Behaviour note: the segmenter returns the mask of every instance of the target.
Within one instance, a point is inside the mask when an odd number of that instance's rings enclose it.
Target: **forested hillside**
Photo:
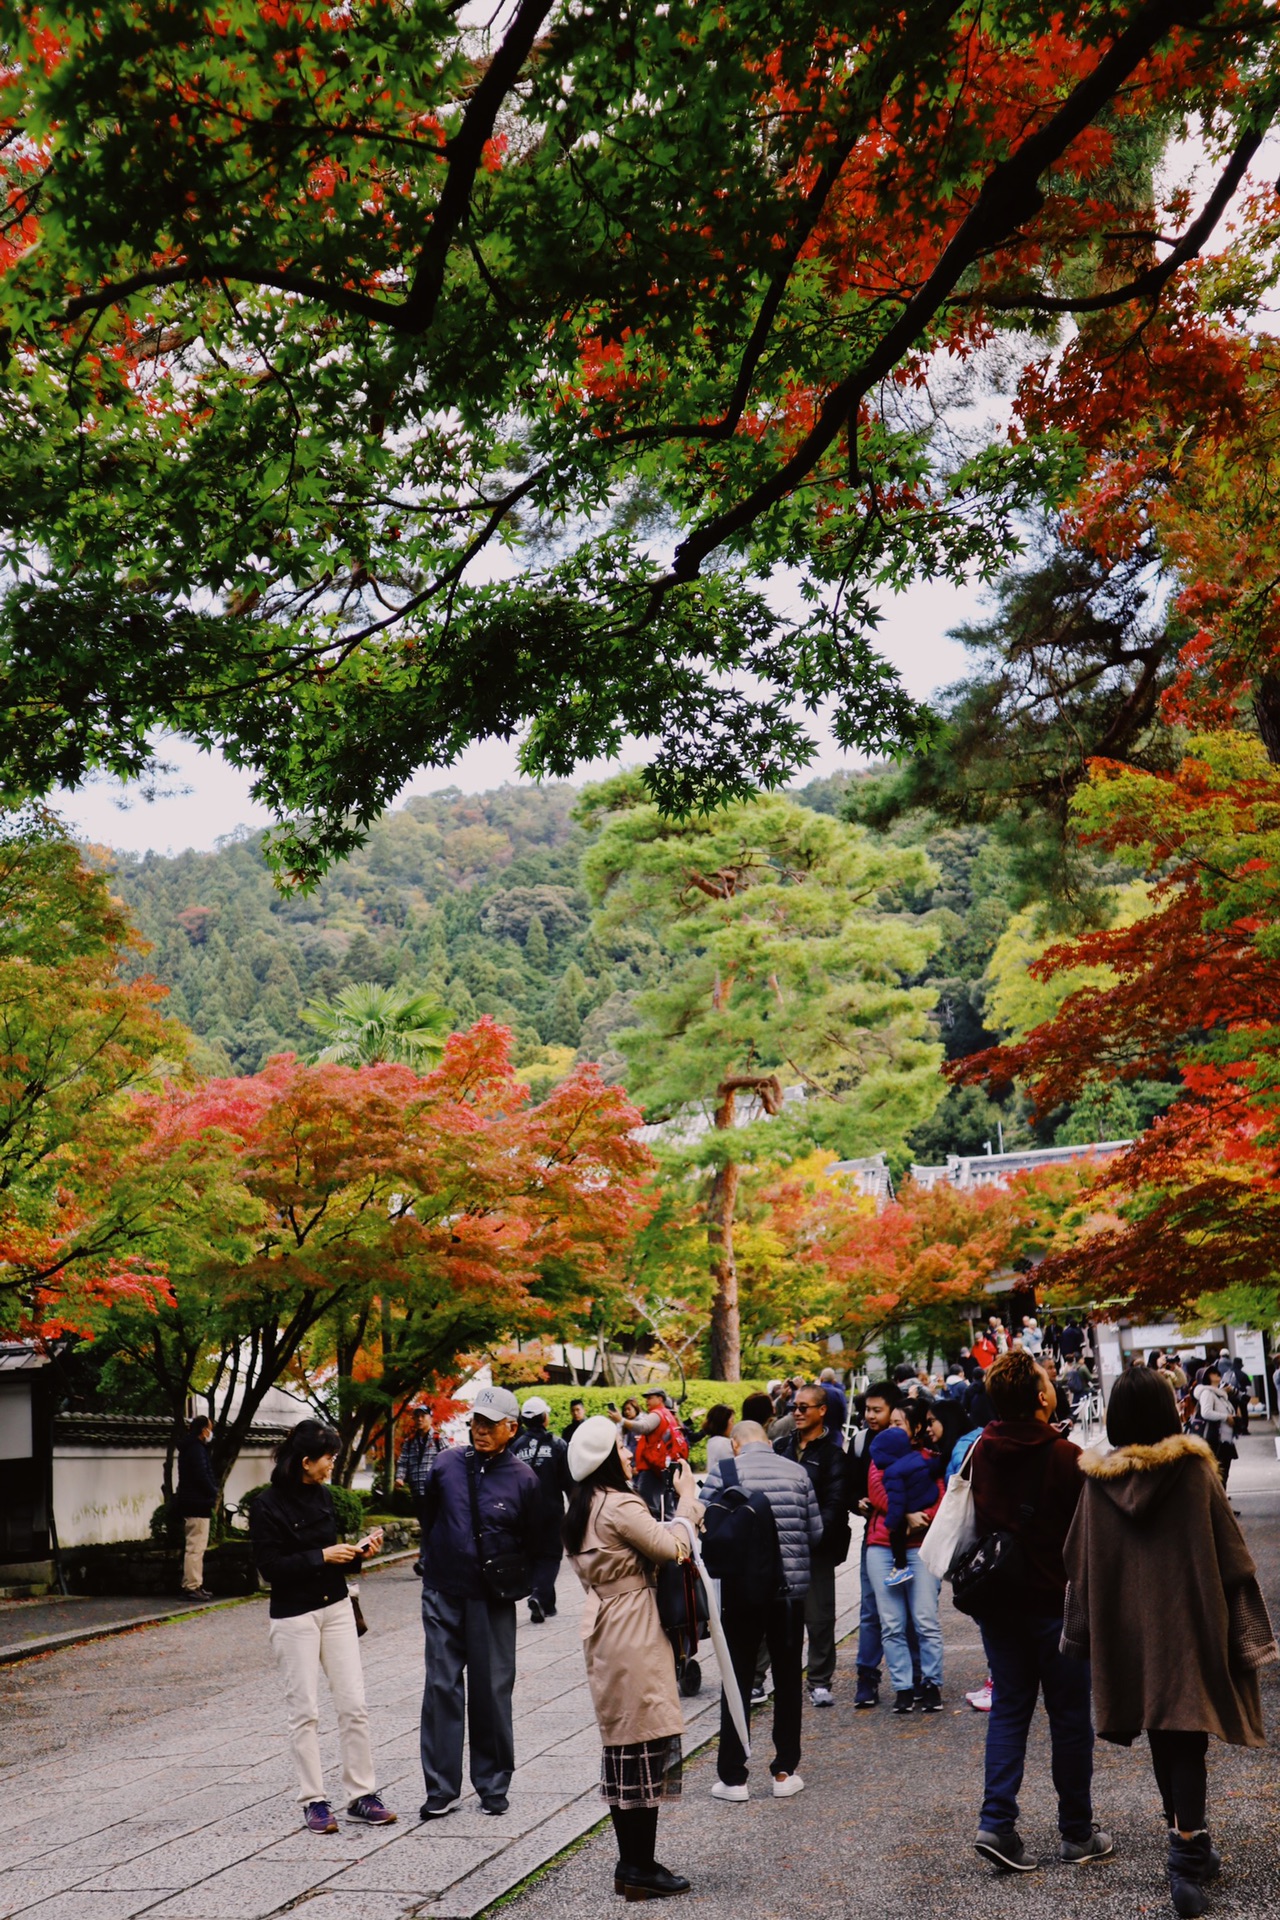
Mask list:
[[[236,835],[211,853],[114,855],[113,883],[153,951],[139,963],[172,989],[168,1009],[198,1033],[222,1070],[254,1073],[273,1052],[313,1048],[316,1038],[299,1016],[307,1002],[359,980],[432,987],[462,1025],[485,1012],[510,1025],[517,1037],[517,1063],[536,1089],[562,1074],[575,1052],[622,1070],[609,1036],[628,1021],[631,996],[668,964],[650,936],[638,927],[611,932],[606,945],[593,935],[578,866],[590,835],[573,817],[581,789],[559,783],[415,798],[374,825],[364,848],[334,868],[310,895],[283,894],[274,886],[257,834]],[[885,836],[899,843],[923,842],[937,870],[937,882],[897,903],[908,915],[937,915],[944,938],[918,982],[938,989],[937,1023],[948,1058],[970,1053],[996,1037],[984,1024],[985,973],[1010,914],[1006,851],[982,827],[944,827],[922,814],[894,822]],[[912,1143],[919,1158],[980,1149],[1002,1118],[1008,1144],[1030,1141],[1010,1102],[999,1108],[984,1093],[968,1088],[951,1092]],[[838,775],[810,782],[795,796],[819,812],[853,814],[860,778]]]

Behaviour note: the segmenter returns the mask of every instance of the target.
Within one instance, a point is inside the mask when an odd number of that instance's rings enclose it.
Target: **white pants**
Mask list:
[[[363,1678],[354,1614],[349,1598],[313,1611],[269,1622],[269,1638],[284,1680],[292,1752],[298,1776],[298,1802],[305,1804],[326,1799],[318,1738],[318,1689],[322,1667],[337,1711],[344,1806],[376,1789]]]
[[[211,1522],[209,1518],[185,1517],[184,1522],[184,1556],[182,1578],[182,1590],[189,1593],[201,1588],[203,1584],[203,1559],[208,1546]]]

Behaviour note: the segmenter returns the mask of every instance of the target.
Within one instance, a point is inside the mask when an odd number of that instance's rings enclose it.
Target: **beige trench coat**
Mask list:
[[[584,1536],[582,1552],[569,1560],[587,1592],[581,1630],[588,1678],[603,1745],[613,1748],[682,1735],[684,1723],[676,1682],[673,1651],[660,1625],[655,1593],[656,1563],[677,1559],[678,1534],[654,1520],[643,1500],[635,1493],[604,1489],[596,1499]],[[680,1510],[695,1520],[701,1510],[694,1501]]]

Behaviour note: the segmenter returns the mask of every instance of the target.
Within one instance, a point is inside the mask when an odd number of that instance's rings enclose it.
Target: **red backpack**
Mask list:
[[[660,1425],[652,1432],[638,1436],[635,1452],[636,1469],[663,1471],[676,1459],[687,1459],[689,1449],[682,1430],[674,1415],[668,1408],[659,1409]]]

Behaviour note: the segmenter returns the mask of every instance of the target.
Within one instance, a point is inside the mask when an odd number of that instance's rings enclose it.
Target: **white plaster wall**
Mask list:
[[[71,1445],[55,1445],[53,1465],[54,1512],[61,1547],[147,1539],[152,1512],[161,1501],[164,1453],[160,1448],[106,1449]],[[268,1480],[271,1468],[271,1451],[265,1447],[242,1451],[228,1479],[225,1497],[229,1505],[239,1500],[249,1489]]]

